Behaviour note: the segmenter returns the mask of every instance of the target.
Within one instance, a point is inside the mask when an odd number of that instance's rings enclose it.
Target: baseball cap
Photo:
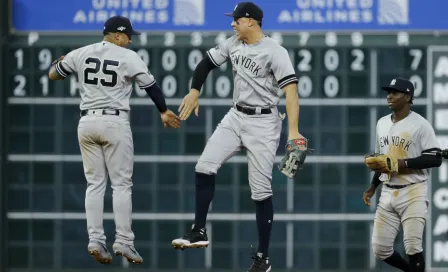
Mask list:
[[[385,86],[381,88],[382,90],[387,91],[401,92],[402,93],[409,94],[412,98],[414,95],[414,86],[412,82],[408,80],[403,78],[397,77],[398,78],[394,78],[390,83],[389,86]]]
[[[141,33],[134,30],[130,21],[128,18],[121,16],[114,16],[110,18],[105,22],[104,27],[103,34],[110,33],[116,33],[118,32],[126,34],[129,36],[132,35],[140,35]]]
[[[262,21],[263,17],[263,12],[261,8],[252,2],[239,2],[235,7],[233,12],[229,13],[224,13],[224,15],[233,17],[238,18],[244,17],[251,18],[252,18],[258,21]]]

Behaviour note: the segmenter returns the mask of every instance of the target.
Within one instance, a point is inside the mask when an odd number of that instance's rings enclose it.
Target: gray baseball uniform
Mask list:
[[[129,119],[129,100],[132,90],[132,82],[134,78],[138,85],[142,89],[152,86],[155,81],[142,59],[133,51],[116,45],[106,41],[102,41],[72,51],[66,55],[64,59],[56,65],[56,69],[61,76],[66,77],[72,73],[77,73],[81,85],[80,92],[81,100],[80,107],[82,114],[78,127],[78,136],[85,174],[88,185],[86,192],[85,202],[89,239],[105,243],[106,238],[103,227],[103,205],[107,179],[109,174],[113,191],[113,209],[115,217],[116,231],[116,242],[133,246],[134,234],[131,228],[132,201],[131,194],[133,167],[133,142]]]
[[[253,200],[263,200],[272,195],[271,183],[273,166],[280,137],[282,120],[276,107],[279,101],[279,94],[284,86],[297,80],[294,69],[286,49],[281,46],[274,40],[266,36],[256,44],[247,44],[232,36],[217,46],[207,51],[207,55],[217,67],[231,59],[234,79],[233,106],[218,125],[213,134],[208,141],[205,148],[196,165],[196,172],[207,174],[216,174],[221,165],[243,148],[247,150],[249,179]],[[251,115],[242,112],[240,108],[250,108],[255,109],[256,114]],[[266,113],[267,108],[270,112]]]
[[[381,174],[380,179],[384,183],[376,212],[372,237],[372,244],[374,253],[381,261],[392,255],[394,241],[402,223],[404,234],[404,243],[406,254],[412,255],[423,251],[422,244],[426,215],[429,202],[427,196],[429,173],[430,169],[417,170],[410,169],[405,173],[394,175],[389,181],[386,174]],[[390,114],[378,120],[376,130],[376,152],[390,155],[398,159],[413,158],[420,156],[424,150],[440,147],[433,128],[426,119],[412,111],[406,118],[394,124]],[[388,187],[395,185],[410,185],[400,189]]]

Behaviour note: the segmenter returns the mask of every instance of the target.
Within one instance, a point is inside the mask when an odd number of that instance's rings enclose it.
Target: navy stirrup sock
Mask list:
[[[418,253],[413,255],[408,255],[409,259],[410,267],[410,272],[424,272],[425,270],[425,262],[423,254],[423,252]]]
[[[195,219],[195,226],[199,228],[205,228],[206,220],[210,204],[214,196],[215,186],[215,175],[209,175],[196,172],[196,176],[195,180],[196,184],[196,196]]]
[[[256,219],[259,239],[258,252],[264,255],[262,256],[268,258],[268,256],[270,237],[272,227],[273,215],[273,209],[272,196],[262,201],[254,201],[256,205]]]
[[[384,262],[403,271],[408,272],[410,272],[409,268],[409,264],[398,252],[394,251],[392,255],[384,260]]]

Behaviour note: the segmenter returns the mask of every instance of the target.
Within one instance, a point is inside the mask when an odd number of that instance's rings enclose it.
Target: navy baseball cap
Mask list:
[[[110,18],[105,22],[104,27],[103,34],[111,33],[115,33],[120,32],[118,33],[123,33],[129,36],[134,35],[140,35],[141,33],[137,31],[134,30],[130,21],[128,18],[121,16],[114,16]]]
[[[390,83],[389,86],[385,86],[381,88],[382,90],[386,91],[399,92],[403,93],[408,94],[412,97],[414,97],[414,86],[412,82],[408,80],[403,78],[397,77],[398,78],[394,78]]]
[[[233,17],[238,18],[244,17],[251,18],[252,18],[258,21],[262,21],[263,17],[263,12],[261,8],[252,2],[239,2],[235,7],[233,12],[229,13],[224,13],[224,15]]]

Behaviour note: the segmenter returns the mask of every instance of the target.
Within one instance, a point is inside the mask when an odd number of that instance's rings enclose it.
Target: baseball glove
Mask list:
[[[378,173],[385,173],[390,175],[397,174],[398,172],[398,160],[388,155],[381,154],[377,153],[372,153],[374,154],[367,154],[365,157],[365,163],[366,165],[369,169]]]
[[[286,152],[279,165],[278,168],[283,174],[290,178],[294,178],[298,170],[302,169],[304,162],[306,157],[309,152],[307,145],[308,140],[305,138],[298,138],[300,139],[295,139],[287,141],[285,150]]]

